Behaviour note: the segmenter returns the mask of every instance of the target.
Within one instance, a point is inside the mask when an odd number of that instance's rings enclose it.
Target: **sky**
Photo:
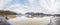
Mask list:
[[[60,9],[59,11],[60,7],[60,3],[59,5],[60,1],[60,0],[0,0],[0,10],[6,10],[13,11],[18,13],[22,13],[31,12],[37,12],[48,13],[49,14],[50,13],[51,14],[60,13]]]

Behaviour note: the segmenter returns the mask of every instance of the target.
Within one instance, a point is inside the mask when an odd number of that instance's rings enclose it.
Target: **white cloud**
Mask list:
[[[28,12],[25,10],[28,10],[29,6],[25,6],[21,4],[12,4],[12,5],[5,9],[3,10],[15,11],[13,12],[22,13]]]
[[[12,11],[15,11],[15,12],[22,12],[22,13],[25,13],[25,12],[44,12],[44,13],[55,13],[56,9],[55,6],[54,6],[55,4],[54,3],[53,0],[50,1],[51,5],[49,6],[48,4],[49,2],[47,3],[46,0],[40,0],[40,1],[39,0],[28,0],[30,2],[29,5],[22,5],[22,4],[13,4],[7,8],[5,8]],[[49,7],[52,6],[52,7]],[[40,2],[40,1],[42,1]],[[39,4],[40,3],[40,4]]]
[[[3,9],[4,5],[9,2],[13,0],[1,0],[0,3],[0,9]]]
[[[28,0],[29,4],[25,5],[20,3],[16,4],[13,4],[5,9],[4,9],[4,5],[9,2],[13,0],[1,0],[0,5],[0,9],[8,10],[14,11],[17,12],[38,12],[49,13],[53,13],[51,14],[55,13],[59,13],[58,9],[59,10],[60,9],[56,6],[59,5],[54,1],[56,0]]]
[[[30,4],[34,4],[32,3],[36,0],[28,0]]]
[[[47,4],[47,0],[39,0],[41,1],[40,4],[40,6],[45,10],[42,12],[47,11],[46,13],[51,13],[52,14],[57,13],[57,9],[58,11],[57,6],[59,4],[55,4],[58,3],[54,1],[56,0],[48,0],[48,2]]]

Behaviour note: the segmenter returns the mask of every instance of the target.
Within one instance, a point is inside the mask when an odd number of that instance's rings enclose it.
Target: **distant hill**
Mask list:
[[[38,13],[31,12],[28,12],[24,14],[33,15],[44,15],[44,13],[40,13],[36,12]]]
[[[16,15],[16,12],[8,11],[0,10],[0,15]]]

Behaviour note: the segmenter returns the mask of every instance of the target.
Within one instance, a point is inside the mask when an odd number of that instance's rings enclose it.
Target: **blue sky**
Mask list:
[[[34,11],[36,9],[36,7],[38,7],[39,5],[37,5],[38,3],[37,4],[34,2],[32,6],[32,3],[30,3],[28,0],[12,0],[12,1],[8,2],[6,4],[4,4],[4,8],[3,8],[4,10],[12,10],[12,11],[15,11],[16,10],[16,13],[17,11],[22,11],[22,12],[28,11],[29,12],[29,11]],[[17,5],[17,4],[20,4],[20,7],[19,8],[9,8],[10,6],[14,5],[14,4]],[[21,6],[23,7],[21,8]],[[35,6],[33,7],[33,6]],[[37,1],[38,2],[38,1]],[[31,5],[30,4],[31,4]],[[25,7],[26,6],[26,7]],[[28,7],[29,7],[29,8]],[[39,9],[39,8],[38,9]]]
[[[21,13],[28,12],[37,12],[50,13],[59,13],[58,9],[60,8],[57,8],[57,2],[56,4],[55,0],[1,0],[0,3],[0,10],[8,10],[13,11],[18,13],[23,12]]]
[[[22,5],[28,4],[28,1],[26,0],[12,0],[12,1],[5,4],[5,6],[9,6],[13,4],[24,4]]]

